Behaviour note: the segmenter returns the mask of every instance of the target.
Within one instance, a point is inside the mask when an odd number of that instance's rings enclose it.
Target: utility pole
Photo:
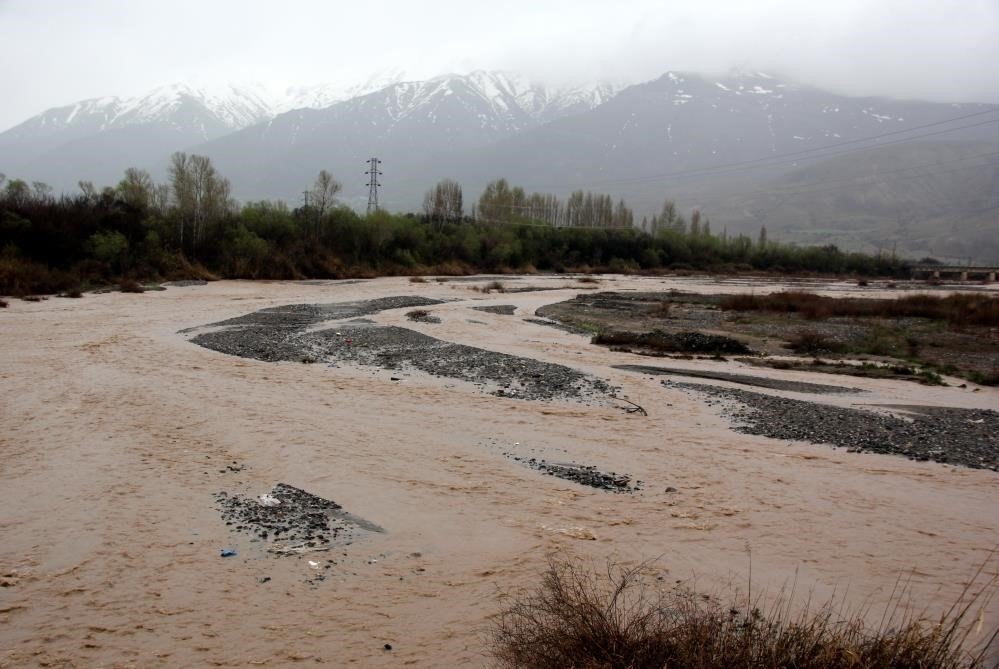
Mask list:
[[[369,177],[369,196],[367,208],[367,215],[370,215],[379,209],[378,200],[378,189],[381,185],[378,181],[378,177],[383,173],[378,170],[378,165],[382,162],[374,156],[367,161],[369,165],[369,170],[365,172]]]
[[[309,197],[310,193],[308,190],[304,191],[303,190],[304,202],[304,207],[308,209],[309,203]]]

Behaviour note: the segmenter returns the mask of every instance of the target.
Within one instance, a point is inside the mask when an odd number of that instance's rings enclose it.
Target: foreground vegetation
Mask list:
[[[0,179],[0,294],[19,295],[64,291],[97,284],[187,278],[248,278],[271,279],[337,278],[430,273],[463,274],[478,272],[591,270],[623,272],[679,270],[845,273],[858,275],[901,276],[908,271],[905,263],[894,258],[842,252],[835,247],[797,247],[766,240],[714,234],[696,211],[688,223],[668,200],[662,215],[647,223],[648,232],[632,226],[632,216],[623,203],[611,208],[607,196],[577,193],[578,207],[538,198],[536,205],[506,206],[519,191],[501,180],[487,188],[475,210],[491,214],[477,218],[464,217],[460,189],[452,182],[443,182],[429,192],[422,214],[391,214],[380,210],[364,217],[336,202],[339,184],[323,171],[309,191],[308,204],[294,209],[282,202],[249,202],[239,207],[229,196],[229,185],[203,157],[177,154],[172,158],[170,184],[155,184],[146,172],[129,168],[119,185],[100,190],[84,182],[78,195],[54,197],[45,185]],[[548,210],[565,213],[550,224]]]
[[[793,614],[791,598],[779,599],[762,612],[750,598],[737,598],[726,604],[683,588],[657,589],[644,580],[643,567],[628,569],[610,566],[605,573],[597,573],[576,562],[552,561],[537,591],[518,594],[491,626],[491,652],[502,667],[546,669],[564,668],[653,669],[680,667],[691,669],[755,669],[761,667],[805,669],[935,669],[984,668],[995,650],[997,632],[977,636],[975,616],[994,591],[995,581],[974,584],[980,591],[967,590],[944,616],[926,621],[903,605],[904,593],[897,593],[877,627],[869,627],[862,612],[850,613],[830,605]]]
[[[785,291],[766,295],[744,294],[727,297],[721,301],[719,306],[725,310],[742,311],[766,311],[780,313],[797,313],[811,320],[835,317],[922,318],[945,321],[952,326],[965,326],[970,325],[999,326],[999,298],[985,295],[961,294],[939,296],[920,294],[887,299],[851,298],[834,298],[801,291]]]

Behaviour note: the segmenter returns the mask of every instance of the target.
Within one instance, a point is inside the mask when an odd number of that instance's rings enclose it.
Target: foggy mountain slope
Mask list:
[[[774,237],[812,244],[833,244],[871,252],[896,250],[899,254],[914,257],[930,255],[955,259],[976,259],[985,263],[999,260],[999,141],[991,144],[975,142],[920,142],[890,146],[833,158],[805,167],[796,168],[760,188],[704,202],[715,224],[728,226],[729,231],[755,235],[763,224]]]
[[[668,73],[659,79],[627,88],[606,103],[590,111],[557,121],[461,158],[460,171],[469,175],[508,174],[530,190],[554,190],[567,187],[598,188],[642,195],[652,185],[666,196],[678,186],[686,190],[692,181],[710,182],[736,174],[754,179],[786,172],[791,161],[767,159],[788,155],[803,162],[821,159],[826,153],[805,153],[876,135],[896,133],[884,142],[915,136],[900,131],[999,107],[973,104],[959,105],[871,98],[851,98],[780,82],[763,74],[713,81],[695,75]],[[992,141],[999,139],[999,122],[938,136],[946,140]],[[757,161],[750,169],[712,169],[746,161]],[[966,124],[999,119],[999,114],[969,119]],[[924,132],[937,132],[960,123],[930,127]],[[635,206],[656,205],[658,197],[650,202],[634,202]],[[863,148],[859,142],[844,148]],[[705,169],[703,176],[689,173]]]

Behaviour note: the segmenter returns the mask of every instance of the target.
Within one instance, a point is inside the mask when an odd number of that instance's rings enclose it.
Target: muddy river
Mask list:
[[[531,321],[537,308],[574,297],[584,288],[567,277],[503,277],[505,287],[546,290],[483,293],[489,279],[412,283],[403,277],[355,282],[220,282],[137,294],[113,293],[32,303],[13,300],[0,316],[0,667],[45,666],[485,666],[483,635],[505,594],[536,583],[550,555],[633,564],[650,559],[667,583],[683,580],[708,593],[745,589],[751,559],[753,592],[777,592],[792,582],[816,602],[832,596],[879,612],[899,578],[910,580],[912,599],[932,614],[947,607],[999,543],[999,473],[738,432],[727,406],[684,380],[618,368],[662,362],[589,344],[589,338]],[[752,387],[754,392],[848,408],[939,407],[999,411],[999,390],[953,380],[949,386],[758,368],[730,361],[670,360],[667,366],[796,382],[853,389],[845,394]],[[776,291],[780,284],[689,278],[603,277],[597,290]],[[295,305],[347,305],[320,312],[298,307],[295,324],[256,347],[238,333],[263,326],[250,315]],[[999,625],[999,602],[979,612],[983,635]],[[846,283],[808,286],[830,294],[851,294]],[[725,380],[698,378],[697,384],[746,389]],[[417,304],[429,317],[409,317]],[[563,479],[564,469],[589,473]]]

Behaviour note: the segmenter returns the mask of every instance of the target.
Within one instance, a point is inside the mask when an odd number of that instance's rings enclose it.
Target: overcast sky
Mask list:
[[[735,69],[768,71],[841,92],[958,101],[999,102],[999,0],[513,0],[478,3],[467,0],[395,0],[342,2],[181,0],[166,2],[130,0],[0,0],[0,130],[48,108],[90,97],[138,94],[157,85],[179,81],[256,81],[274,86],[358,80],[378,68],[403,68],[412,79],[477,68],[514,70],[550,83],[604,79],[637,83],[672,69],[714,73]]]

